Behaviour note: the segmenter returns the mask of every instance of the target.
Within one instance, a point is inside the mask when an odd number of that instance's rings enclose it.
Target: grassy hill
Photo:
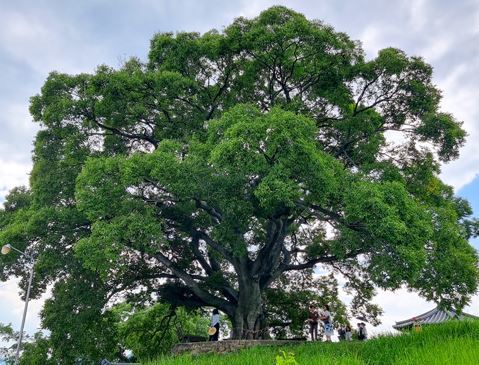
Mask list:
[[[423,328],[421,332],[406,333],[399,336],[386,336],[370,340],[366,342],[334,343],[310,343],[287,347],[259,347],[247,349],[236,353],[221,355],[203,355],[194,357],[190,355],[174,356],[167,356],[145,364],[154,365],[270,365],[276,364],[275,359],[280,350],[293,353],[298,365],[390,365],[426,365],[430,364],[445,365],[475,365],[479,364],[479,320],[462,322],[454,321],[444,324],[431,326]],[[280,365],[295,365],[294,361],[290,363],[286,362]]]

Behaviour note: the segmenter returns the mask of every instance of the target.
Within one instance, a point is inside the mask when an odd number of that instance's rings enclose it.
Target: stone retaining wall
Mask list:
[[[172,349],[172,353],[176,355],[187,352],[196,355],[196,354],[213,352],[218,353],[225,353],[239,350],[243,348],[258,346],[269,346],[288,345],[301,343],[305,341],[289,340],[222,340],[224,341],[210,342],[197,342],[176,344]]]

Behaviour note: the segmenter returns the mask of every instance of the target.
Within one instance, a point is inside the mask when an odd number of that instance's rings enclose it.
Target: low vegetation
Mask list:
[[[458,364],[465,365],[478,363],[479,355],[479,321],[465,321],[463,322],[450,322],[445,324],[426,327],[419,332],[412,332],[397,336],[383,336],[366,342],[336,343],[310,343],[294,346],[277,348],[273,347],[256,347],[225,355],[213,354],[198,356],[187,355],[163,357],[146,365],[187,365],[191,364],[200,365],[245,365],[249,364],[260,365],[285,365],[337,365],[383,365],[392,364],[396,365]]]

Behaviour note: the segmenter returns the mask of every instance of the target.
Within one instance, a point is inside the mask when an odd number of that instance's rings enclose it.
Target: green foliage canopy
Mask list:
[[[295,294],[295,273],[309,274],[317,264],[347,279],[347,290],[353,294],[351,315],[380,314],[370,302],[375,288],[396,289],[404,285],[443,306],[463,308],[478,285],[477,256],[467,239],[478,231],[469,205],[439,179],[439,162],[455,159],[466,135],[459,121],[439,110],[440,92],[432,83],[432,68],[422,60],[395,48],[382,49],[374,59],[366,60],[360,44],[329,26],[282,7],[272,7],[253,19],[238,18],[222,32],[158,34],[153,37],[147,64],[133,58],[118,70],[100,65],[94,74],[67,75],[53,71],[38,94],[31,99],[31,114],[42,127],[36,138],[30,189],[13,189],[0,214],[0,242],[9,242],[37,256],[35,294],[39,294],[50,283],[55,283],[54,296],[44,309],[44,326],[53,328],[56,308],[78,301],[69,307],[72,315],[85,312],[84,304],[96,314],[84,320],[99,324],[105,320],[103,309],[113,297],[144,304],[160,299],[189,307],[213,306],[222,309],[232,320],[235,337],[254,335],[268,327],[268,303],[274,303],[270,288],[280,289],[278,283],[287,283],[281,295]],[[22,263],[12,257],[4,257],[1,278],[25,275]],[[59,337],[67,323],[56,330]]]

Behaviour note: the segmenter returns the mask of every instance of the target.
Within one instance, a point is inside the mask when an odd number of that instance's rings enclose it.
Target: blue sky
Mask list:
[[[479,92],[479,0],[398,0],[392,1],[370,0],[228,0],[81,0],[18,0],[12,1],[0,0],[0,203],[11,187],[27,183],[31,164],[32,141],[39,126],[32,123],[28,111],[28,98],[37,93],[49,72],[55,70],[68,73],[92,72],[99,63],[118,67],[127,57],[135,56],[145,59],[148,51],[149,41],[156,31],[206,31],[214,28],[221,29],[238,16],[255,16],[262,10],[274,4],[285,5],[303,13],[310,19],[321,19],[361,42],[369,57],[373,57],[379,49],[391,46],[401,48],[409,54],[423,56],[434,68],[434,81],[443,91],[442,108],[462,120],[469,136],[459,159],[442,167],[441,177],[472,203],[475,213],[479,215]],[[404,290],[394,294],[380,292],[376,301],[385,308],[384,329],[396,320],[427,311],[433,305]],[[22,306],[14,280],[0,284],[0,322],[10,323],[18,329]],[[27,328],[31,333],[39,324],[37,314],[41,306],[42,300],[33,302],[27,321]],[[478,314],[479,299],[475,298],[471,312]]]
[[[471,182],[467,184],[457,191],[457,195],[461,196],[469,201],[473,210],[474,217],[479,217],[479,175],[476,176]],[[479,250],[479,238],[474,238],[471,242],[475,248]]]

